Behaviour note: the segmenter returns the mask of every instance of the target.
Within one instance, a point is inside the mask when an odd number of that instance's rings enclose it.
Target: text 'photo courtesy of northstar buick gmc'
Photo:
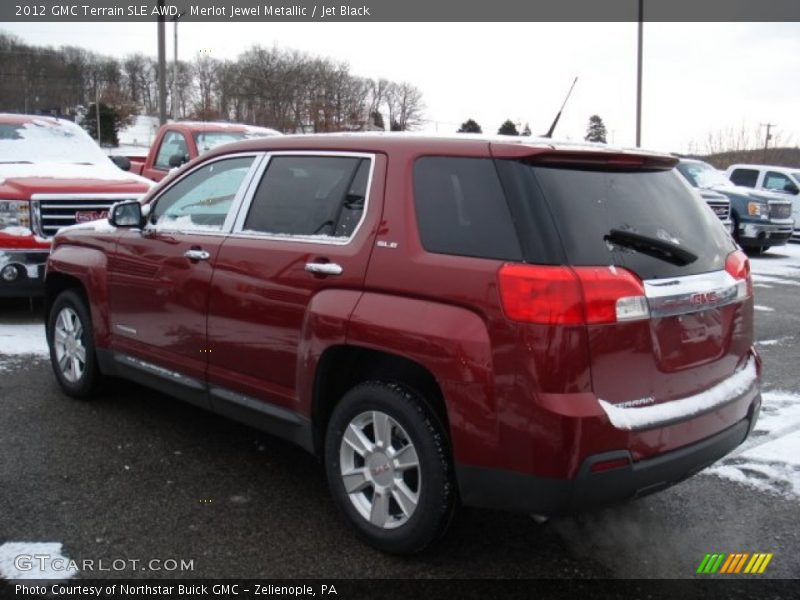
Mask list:
[[[368,135],[275,136],[218,147],[194,160],[139,202],[118,202],[107,220],[72,227],[56,235],[46,275],[46,326],[54,374],[66,395],[89,398],[105,377],[127,378],[295,442],[322,460],[335,505],[360,536],[379,550],[402,554],[419,552],[443,535],[458,504],[553,516],[642,496],[680,482],[732,451],[749,436],[760,411],[760,359],[753,346],[753,295],[749,261],[714,214],[674,170],[678,159],[666,155],[532,139],[461,139]]]

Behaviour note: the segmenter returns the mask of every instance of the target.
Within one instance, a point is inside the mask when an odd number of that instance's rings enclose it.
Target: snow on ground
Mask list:
[[[45,336],[44,324],[38,323],[32,324],[2,324],[0,327],[0,355],[10,356],[19,355],[31,355],[48,356],[49,352]]]
[[[800,244],[788,243],[788,244],[770,249],[765,255],[758,257],[752,257],[750,261],[754,282],[769,284],[774,283],[789,283],[781,278],[800,278]]]
[[[156,117],[151,117],[143,115],[137,115],[131,125],[121,129],[118,133],[119,145],[142,146],[148,148],[152,145],[159,128],[159,119]]]
[[[21,579],[55,579],[62,580],[71,578],[79,572],[70,563],[70,559],[62,554],[62,543],[8,542],[0,545],[0,577],[8,580]]]
[[[767,312],[774,312],[774,309],[770,307],[761,305],[754,305],[754,310],[758,311]]]
[[[764,392],[761,413],[756,428],[749,439],[738,449],[708,469],[704,473],[735,481],[763,491],[791,497],[800,498],[800,394],[781,391]]]

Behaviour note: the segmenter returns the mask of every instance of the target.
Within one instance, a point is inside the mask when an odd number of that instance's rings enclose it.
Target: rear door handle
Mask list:
[[[210,259],[210,253],[202,249],[188,249],[184,254],[185,257],[193,261],[206,260]]]
[[[343,269],[339,264],[333,263],[328,263],[310,262],[305,264],[305,270],[314,274],[329,275],[333,275],[337,276],[343,274]]]

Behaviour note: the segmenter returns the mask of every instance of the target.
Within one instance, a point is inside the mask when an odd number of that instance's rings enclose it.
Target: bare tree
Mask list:
[[[403,131],[412,130],[420,126],[423,122],[422,114],[424,109],[421,92],[414,86],[406,82],[397,84],[393,83],[388,86],[386,92],[386,103],[388,108],[390,124],[390,129],[394,131]]]

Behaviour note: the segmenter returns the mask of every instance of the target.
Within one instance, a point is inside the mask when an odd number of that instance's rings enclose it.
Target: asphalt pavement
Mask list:
[[[64,555],[79,562],[90,560],[109,566],[114,560],[128,561],[122,570],[82,571],[77,577],[328,578],[476,578],[603,578],[692,577],[706,552],[770,552],[775,555],[763,577],[795,578],[800,574],[800,499],[790,494],[770,493],[744,483],[703,473],[661,493],[611,508],[539,524],[526,515],[465,509],[459,512],[447,538],[421,556],[405,559],[379,554],[358,540],[336,511],[327,491],[323,470],[314,458],[289,444],[129,382],[115,382],[95,401],[75,401],[60,393],[47,360],[8,355],[0,372],[0,542],[58,542]],[[800,393],[800,269],[797,278],[786,276],[757,288],[757,336],[765,365],[764,388]],[[0,301],[0,324],[37,323],[39,309],[22,302]],[[153,570],[142,566],[152,560],[192,561],[191,570]]]

